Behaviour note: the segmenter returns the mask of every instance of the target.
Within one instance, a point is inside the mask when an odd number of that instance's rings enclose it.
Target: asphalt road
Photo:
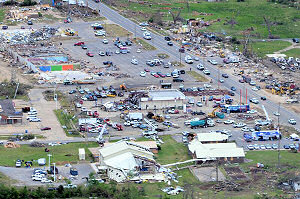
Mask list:
[[[100,14],[115,23],[121,26],[131,32],[137,35],[135,37],[143,37],[142,32],[138,30],[141,28],[137,24],[121,15],[116,11],[110,8],[102,3],[96,3],[91,0],[89,0],[88,6],[96,10],[100,10]],[[179,57],[179,46],[175,45],[172,47],[167,46],[166,42],[164,39],[164,37],[157,34],[152,33],[152,39],[149,43],[152,45],[168,54],[169,54],[175,57]],[[251,86],[247,85],[240,84],[235,77],[230,76],[222,85],[228,89],[232,86],[235,86],[237,89],[236,94],[239,95],[240,90],[248,89],[248,95],[249,99],[254,97],[260,99],[260,95],[254,91],[251,90]],[[297,125],[293,126],[300,130],[300,117],[294,112],[283,107],[280,107],[280,113],[281,123],[288,125],[288,119],[293,118],[297,120]],[[271,114],[274,112],[278,111],[279,104],[273,102],[272,100],[268,99],[269,100],[259,102],[264,105],[268,113]],[[212,65],[208,62],[206,60],[202,60],[203,65],[210,70],[211,74],[209,77],[213,79],[215,83],[218,79],[218,68]],[[222,63],[222,59],[218,57],[214,57],[209,59],[215,59],[218,63]],[[190,53],[185,53],[181,55],[184,57]],[[196,68],[196,64],[191,64],[192,67]]]

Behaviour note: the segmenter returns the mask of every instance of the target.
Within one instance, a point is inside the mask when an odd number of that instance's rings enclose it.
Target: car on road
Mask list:
[[[255,87],[252,87],[253,92],[254,91],[258,91],[259,89]]]
[[[210,71],[206,69],[207,70],[205,70],[202,72],[206,75],[210,75]]]
[[[95,34],[95,36],[105,36],[106,34],[107,33],[103,30],[99,30],[101,31],[96,31]]]
[[[180,78],[173,78],[173,82],[184,82],[184,80]]]
[[[141,70],[140,75],[141,77],[145,77],[146,76],[146,72],[142,71]]]
[[[252,98],[249,100],[251,103],[258,104],[259,104],[259,102],[257,98]]]
[[[280,114],[281,113],[277,112],[272,113],[276,116],[280,116]]]
[[[261,96],[261,100],[264,100],[265,102],[266,98],[265,96]]]
[[[225,120],[224,123],[225,124],[232,124],[236,121],[232,120],[228,119],[229,120]]]
[[[94,54],[90,52],[87,52],[86,55],[90,57],[94,57]]]
[[[41,128],[42,131],[49,130],[51,130],[51,127],[45,127]]]
[[[21,167],[22,165],[22,161],[21,160],[17,160],[15,166],[17,167]]]
[[[73,94],[76,93],[76,90],[72,89],[74,90],[70,90],[69,93],[69,94]]]
[[[143,70],[146,72],[150,72],[150,70],[146,68]]]
[[[43,179],[41,178],[43,177],[36,176],[32,177],[32,180],[35,181],[41,181]]]
[[[75,42],[74,46],[81,46],[85,44],[85,43],[81,41],[76,43]]]
[[[257,110],[253,109],[249,111],[246,112],[249,114],[253,114],[257,113]]]
[[[103,39],[102,42],[104,44],[108,44],[108,40],[107,39]]]
[[[222,74],[222,77],[227,78],[229,78],[228,74],[224,73],[226,74]]]
[[[219,63],[215,60],[210,60],[212,59],[208,60],[212,65],[217,65]]]
[[[293,125],[297,125],[295,124],[297,123],[295,119],[292,118],[288,120],[288,124],[289,123]]]
[[[255,144],[253,145],[255,150],[259,150],[260,148],[261,147],[257,144]]]
[[[250,128],[245,126],[246,127],[244,127],[240,129],[244,132],[249,132],[250,130]]]
[[[147,31],[146,27],[142,27],[141,30],[142,31]]]
[[[170,40],[169,42],[167,42],[168,47],[169,46],[173,46],[173,44]]]
[[[254,150],[255,149],[253,145],[247,145],[247,148],[250,150]]]
[[[169,36],[165,36],[164,39],[167,41],[171,41],[171,38]]]
[[[299,38],[294,38],[291,40],[295,43],[299,43]]]
[[[100,51],[99,54],[101,56],[105,56],[105,53],[102,51]]]
[[[83,44],[84,45],[81,45],[82,50],[83,49],[87,49],[87,46]]]
[[[274,149],[278,149],[278,145],[276,144],[272,144],[272,148]]]
[[[260,149],[263,150],[267,149],[266,148],[266,146],[262,144],[261,146],[260,144]]]
[[[29,122],[41,122],[41,119],[37,118],[31,118],[30,117]]]
[[[28,20],[27,23],[29,25],[33,25],[33,22],[30,20]]]
[[[203,106],[202,102],[198,101],[196,104],[196,106],[201,107]]]
[[[231,88],[232,91],[236,91],[236,89],[233,85]]]
[[[203,63],[202,65],[201,63],[197,65],[197,69],[200,70],[204,70],[205,69],[203,65]]]
[[[141,49],[136,49],[138,50],[135,52],[140,53],[142,52]]]
[[[138,65],[138,60],[134,58],[134,59],[131,60],[131,63],[134,65]]]
[[[241,128],[246,126],[246,124],[244,123],[234,123],[233,126],[235,128]]]
[[[255,81],[252,81],[249,83],[251,86],[255,86],[256,84],[256,82]]]
[[[222,79],[219,80],[220,83],[224,83],[224,80]]]

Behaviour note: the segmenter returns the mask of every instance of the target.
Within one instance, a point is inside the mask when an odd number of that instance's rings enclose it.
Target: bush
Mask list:
[[[19,3],[13,0],[7,0],[9,1],[6,1],[2,4],[5,6],[16,5]]]
[[[37,4],[37,2],[30,0],[23,0],[25,1],[21,3],[20,6],[33,6]]]

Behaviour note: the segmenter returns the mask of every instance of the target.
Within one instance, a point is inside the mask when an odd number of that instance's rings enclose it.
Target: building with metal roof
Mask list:
[[[223,134],[215,132],[211,133],[198,133],[197,136],[197,140],[203,144],[206,143],[214,143],[223,142],[227,142],[229,137],[228,136],[228,135]]]

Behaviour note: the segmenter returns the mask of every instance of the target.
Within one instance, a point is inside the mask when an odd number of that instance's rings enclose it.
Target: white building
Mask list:
[[[217,160],[221,162],[228,162],[226,161],[233,162],[243,162],[244,160],[245,154],[243,148],[238,148],[235,143],[220,143],[208,144],[204,144],[199,141],[195,139],[189,143],[188,147],[189,151],[193,157],[193,158],[198,159],[203,162],[204,161],[213,161]]]
[[[99,150],[99,157],[100,167],[105,168],[109,178],[118,182],[122,182],[127,180],[133,177],[138,176],[142,173],[156,173],[158,165],[154,159],[154,155],[149,148],[137,144],[124,141],[120,141],[104,147]]]
[[[150,90],[148,93],[148,97],[142,98],[140,100],[140,108],[144,110],[151,109],[157,109],[183,107],[185,99],[186,99],[185,95],[181,92],[175,89],[166,89],[162,90]]]

